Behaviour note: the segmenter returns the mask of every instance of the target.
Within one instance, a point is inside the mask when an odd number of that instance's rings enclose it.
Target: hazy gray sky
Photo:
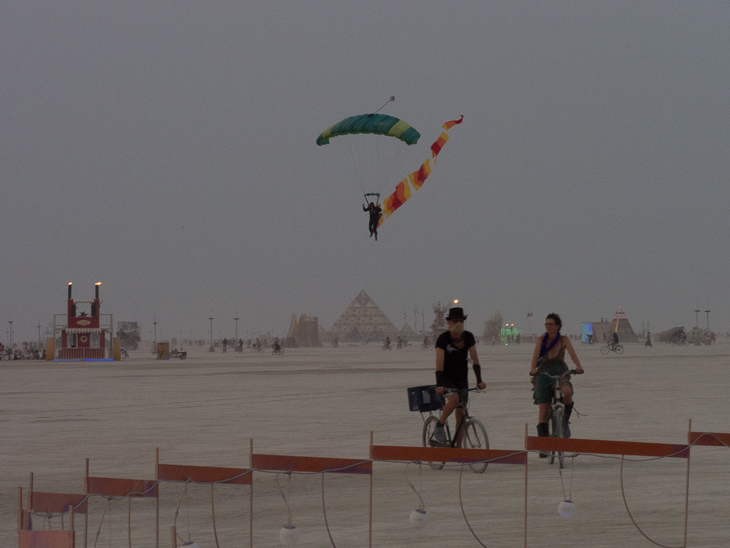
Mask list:
[[[0,313],[3,336],[12,317],[16,340],[36,338],[38,325],[65,311],[66,283],[74,282],[76,298],[93,297],[93,282],[102,281],[102,312],[142,324],[146,337],[155,316],[164,335],[207,336],[211,313],[216,335],[231,336],[237,314],[241,335],[252,329],[286,331],[292,313],[316,315],[327,330],[363,288],[398,327],[405,311],[411,324],[415,305],[432,321],[431,303],[461,298],[475,332],[496,311],[529,331],[526,313],[535,312],[534,330],[547,312],[558,311],[570,332],[623,306],[635,328],[648,321],[653,332],[677,325],[695,326],[694,308],[711,309],[711,328],[730,330],[728,219],[730,208],[730,2],[429,2],[63,1],[6,0],[0,4],[0,253],[3,259]],[[360,188],[345,175],[331,148],[315,146],[316,136],[339,119],[376,110],[392,95],[397,99],[384,111],[407,120],[423,135],[402,175],[419,167],[444,122],[462,115],[425,186],[384,224],[378,243],[369,238]]]

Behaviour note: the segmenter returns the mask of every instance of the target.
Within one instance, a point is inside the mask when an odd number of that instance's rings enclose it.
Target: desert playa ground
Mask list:
[[[141,350],[123,362],[1,362],[0,377],[0,547],[17,547],[16,518],[18,486],[27,490],[29,473],[33,471],[35,491],[82,493],[86,457],[92,476],[155,479],[155,448],[159,448],[161,463],[248,468],[251,440],[255,453],[368,459],[371,430],[375,445],[421,445],[422,416],[408,411],[406,387],[433,383],[433,352],[414,347],[384,353],[379,346],[342,345],[338,348],[288,349],[285,355],[191,352],[187,360],[157,361]],[[730,344],[723,342],[712,346],[627,345],[624,355],[601,355],[597,346],[576,345],[587,374],[575,379],[577,416],[572,421],[573,438],[685,444],[690,420],[694,431],[729,432]],[[562,471],[531,453],[528,458],[527,546],[600,547],[682,546],[684,539],[687,459],[627,457],[622,466],[620,458],[580,454]],[[424,465],[377,461],[373,465],[373,546],[398,547],[431,545],[509,547],[524,546],[525,500],[525,465],[491,465],[481,476],[457,465],[436,471]],[[288,521],[287,502],[301,535],[298,547],[368,547],[370,477],[364,474],[279,474],[253,473],[253,546],[279,546],[279,529]],[[165,483],[160,486],[160,546],[169,546],[173,522],[182,538],[195,540],[202,548],[218,546],[249,546],[249,486],[216,485],[212,507],[210,485]],[[532,436],[538,409],[532,404],[528,375],[532,346],[479,346],[488,389],[472,398],[471,411],[486,424],[492,449],[522,450],[526,423]],[[691,449],[687,546],[717,547],[730,545],[730,448],[696,446]],[[129,546],[149,546],[155,545],[155,504],[153,499],[135,499],[130,507],[129,502],[98,498],[89,502],[88,546]],[[409,528],[408,517],[422,502],[429,518],[424,529]],[[566,495],[576,503],[577,514],[571,519],[560,518],[556,508]],[[60,517],[34,516],[34,529],[61,527]],[[77,546],[83,546],[83,517],[76,516]]]

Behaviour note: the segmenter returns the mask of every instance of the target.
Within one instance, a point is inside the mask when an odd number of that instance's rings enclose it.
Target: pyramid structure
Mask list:
[[[638,338],[621,307],[620,306],[612,321],[593,322],[593,331],[596,343],[602,344],[609,340],[615,330],[618,334],[620,343],[638,343]]]
[[[368,295],[363,289],[334,323],[328,333],[330,341],[336,338],[341,342],[363,342],[376,341],[381,342],[387,335],[392,339],[398,335],[399,331]]]
[[[401,337],[412,338],[417,335],[413,328],[411,328],[409,324],[405,323],[403,327],[401,328],[399,332]]]

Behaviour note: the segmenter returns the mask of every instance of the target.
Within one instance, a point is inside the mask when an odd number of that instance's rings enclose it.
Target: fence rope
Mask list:
[[[483,548],[488,548],[478,537],[471,526],[466,515],[464,508],[462,493],[462,478],[464,467],[462,463],[459,475],[458,484],[458,491],[460,507],[467,527],[475,539]]]
[[[336,546],[331,533],[328,522],[327,517],[326,511],[325,496],[325,474],[324,471],[321,475],[321,484],[322,504],[324,519],[326,530],[333,548],[336,548]]]
[[[685,545],[677,546],[679,547],[668,546],[655,541],[648,536],[644,532],[635,520],[630,510],[627,502],[624,488],[623,475],[623,470],[624,458],[621,459],[620,474],[621,493],[623,499],[624,505],[631,521],[640,534],[650,542],[653,544],[662,548],[685,548]]]
[[[641,529],[630,510],[626,497],[623,476],[624,461],[631,462],[645,462],[673,457],[688,451],[704,437],[714,438],[721,446],[730,448],[729,444],[723,441],[712,433],[702,433],[699,437],[684,448],[671,454],[657,457],[628,458],[624,455],[609,455],[589,453],[575,453],[571,457],[571,473],[568,494],[569,499],[572,493],[574,459],[578,456],[592,456],[598,458],[620,460],[620,484],[624,505],[632,523],[642,536],[653,544],[662,548],[685,548],[685,546],[667,546],[652,539]],[[332,546],[336,548],[327,520],[324,484],[324,475],[329,472],[341,472],[365,464],[376,462],[406,464],[405,475],[410,487],[419,498],[420,508],[424,509],[424,503],[420,493],[408,478],[407,467],[411,464],[419,464],[419,480],[422,461],[417,460],[407,461],[380,459],[365,459],[345,466],[317,471],[287,471],[283,473],[287,475],[290,484],[292,474],[321,474],[322,503],[325,524]],[[217,547],[219,546],[217,537],[213,485],[217,483],[227,483],[254,472],[276,474],[276,481],[287,508],[288,522],[291,526],[292,518],[288,498],[280,484],[278,476],[282,474],[281,470],[271,470],[251,468],[229,478],[208,482],[196,482],[189,479],[184,481],[185,489],[176,509],[174,520],[175,526],[182,502],[185,498],[189,483],[211,484],[211,501],[214,533]],[[104,497],[106,501],[94,543],[96,547],[107,512],[111,515],[110,503],[114,500],[122,500],[135,496],[144,496],[163,482],[182,483],[182,480],[161,480],[157,479],[145,491],[131,492],[121,496],[110,496],[93,493],[86,494],[73,508],[78,508],[92,497]],[[460,466],[459,479],[459,502],[466,525],[475,539],[482,547],[487,548],[478,537],[471,526],[465,512],[462,494],[462,483],[463,471],[465,464],[461,463],[454,466]],[[70,509],[63,512],[40,512],[31,510],[29,514],[45,517],[44,526],[54,517],[59,516],[63,519],[66,514],[70,513]],[[507,456],[540,452],[535,450],[518,450]],[[504,457],[480,460],[475,462],[488,463],[498,461]],[[565,498],[565,492],[562,471],[560,471],[561,485]],[[188,531],[190,526],[188,508]],[[177,532],[179,539],[185,541]],[[110,520],[110,536],[112,530]]]

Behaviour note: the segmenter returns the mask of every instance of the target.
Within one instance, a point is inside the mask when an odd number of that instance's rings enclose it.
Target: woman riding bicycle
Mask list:
[[[554,380],[547,376],[539,373],[546,373],[553,376],[560,375],[569,370],[564,360],[566,350],[576,366],[576,373],[581,375],[584,371],[569,338],[561,336],[559,329],[563,326],[559,315],[552,313],[546,317],[545,325],[546,333],[537,340],[533,354],[530,373],[534,378],[534,403],[539,406],[539,417],[537,427],[538,436],[545,437],[549,435],[549,429],[548,422],[554,384]],[[571,437],[569,426],[569,421],[573,408],[573,388],[567,377],[560,381],[560,386],[565,406],[565,412],[563,418],[563,431],[566,438]]]
[[[447,316],[448,330],[440,335],[435,343],[436,359],[436,394],[443,395],[449,389],[454,389],[458,392],[445,395],[445,403],[434,434],[435,440],[443,445],[446,441],[444,426],[449,416],[456,410],[456,420],[458,425],[462,421],[464,412],[460,404],[467,402],[468,392],[468,359],[471,358],[479,389],[483,389],[487,386],[481,379],[481,369],[475,346],[476,342],[473,334],[464,328],[464,323],[467,317],[460,307],[450,308]],[[460,430],[456,443],[456,447],[461,447],[461,438],[464,430]]]

